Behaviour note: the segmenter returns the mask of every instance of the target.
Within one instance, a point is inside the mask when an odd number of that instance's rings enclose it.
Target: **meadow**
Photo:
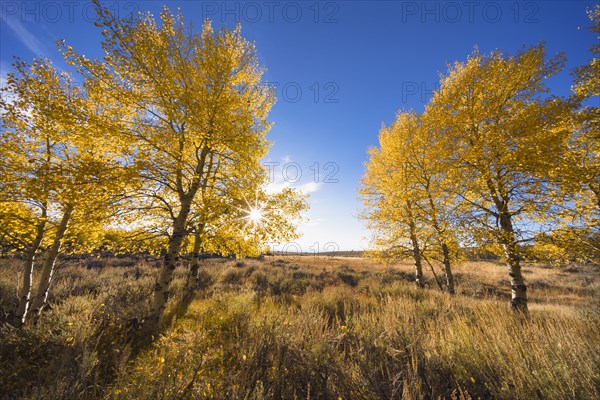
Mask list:
[[[152,258],[130,257],[62,260],[55,277],[48,306],[39,319],[18,330],[5,322],[0,329],[0,397],[10,399],[357,399],[488,399],[600,399],[600,298],[600,269],[596,266],[575,265],[559,267],[525,263],[523,271],[529,290],[529,316],[510,311],[506,266],[490,262],[466,262],[455,267],[457,294],[453,296],[439,290],[430,271],[425,271],[427,287],[421,290],[415,288],[411,264],[380,265],[361,257],[273,256],[256,259],[203,259],[199,291],[190,296],[184,292],[188,261],[179,262],[162,331],[151,338],[140,328],[150,309],[151,293],[160,261]],[[0,269],[0,304],[4,323],[15,304],[20,261],[3,258]]]
[[[515,20],[503,41],[496,30],[450,24],[452,32],[411,30],[417,25],[396,23],[388,9],[377,17],[357,8],[355,27],[332,24],[320,35],[316,21],[273,32],[199,17],[196,1],[188,11],[145,1],[139,12],[119,15],[106,1],[93,0],[84,25],[36,23],[16,19],[16,7],[1,20],[12,35],[0,65],[0,399],[600,399],[600,147],[598,123],[600,5],[579,5],[580,19],[557,7],[553,18],[520,32]],[[260,256],[271,246],[310,238],[345,248],[368,247],[377,261],[412,257],[413,263],[379,264],[356,253]],[[271,119],[279,84],[297,84],[297,102],[285,97]],[[496,261],[463,261],[471,256],[491,252],[504,258]],[[594,37],[572,36],[587,24]],[[420,81],[421,93],[405,91]],[[236,258],[202,258],[207,253]],[[364,230],[353,222],[356,216],[364,222]],[[369,245],[355,239],[368,235]],[[286,174],[292,164],[298,175]]]

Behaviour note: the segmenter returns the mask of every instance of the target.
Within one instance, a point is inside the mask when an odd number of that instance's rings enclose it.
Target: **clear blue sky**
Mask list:
[[[364,249],[368,234],[357,216],[361,207],[357,192],[368,146],[377,145],[377,134],[382,123],[389,124],[399,108],[421,111],[448,64],[466,58],[476,45],[485,52],[495,49],[513,53],[523,46],[545,42],[549,56],[563,51],[568,58],[566,71],[550,81],[553,94],[568,95],[571,82],[569,71],[591,59],[589,49],[599,39],[587,29],[590,24],[585,11],[595,3],[590,1],[273,1],[235,2],[211,1],[161,2],[104,1],[116,14],[127,15],[133,11],[148,10],[156,15],[165,3],[173,10],[180,7],[187,21],[200,27],[204,18],[210,18],[215,26],[241,21],[244,36],[256,43],[260,60],[267,69],[265,80],[278,84],[277,100],[270,117],[276,123],[269,136],[274,143],[267,161],[280,164],[274,167],[276,187],[289,184],[310,193],[310,222],[301,226],[304,236],[296,242],[303,251],[322,250],[330,242],[328,249]],[[0,2],[0,73],[3,77],[10,69],[13,55],[27,60],[40,55],[53,59],[57,66],[66,68],[56,49],[55,41],[63,38],[77,50],[92,57],[101,55],[99,29],[93,25],[93,7],[86,1],[5,1]],[[298,167],[303,175],[296,181]]]

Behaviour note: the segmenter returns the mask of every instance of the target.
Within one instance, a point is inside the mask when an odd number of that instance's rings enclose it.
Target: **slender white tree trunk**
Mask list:
[[[23,279],[20,287],[18,293],[19,302],[15,314],[15,322],[18,324],[23,324],[26,319],[31,297],[31,293],[33,282],[33,274],[35,257],[41,245],[44,234],[46,222],[46,210],[44,206],[42,213],[41,220],[36,229],[36,236],[28,249],[26,254],[23,266]]]
[[[487,179],[487,185],[490,190],[490,194],[499,214],[495,214],[499,225],[498,239],[504,251],[509,269],[509,273],[511,286],[511,310],[526,313],[528,312],[526,286],[521,272],[520,259],[520,255],[512,222],[512,217],[509,211],[509,198],[501,191],[496,189],[491,179]]]
[[[409,220],[409,232],[412,246],[412,250],[415,268],[415,283],[417,288],[423,288],[424,286],[422,267],[422,262],[421,251],[418,240],[416,228],[412,212],[412,205],[408,200],[405,205],[405,209]]]
[[[63,215],[58,226],[53,242],[47,254],[43,264],[39,282],[36,293],[31,305],[31,313],[40,314],[46,303],[55,268],[55,263],[61,247],[64,236],[67,230],[68,226],[73,210],[73,206],[69,204],[64,207]]]
[[[500,241],[504,250],[508,265],[511,287],[511,308],[515,311],[528,312],[526,286],[521,271],[520,258],[510,214],[506,213],[501,213],[499,218],[501,231],[500,234]]]

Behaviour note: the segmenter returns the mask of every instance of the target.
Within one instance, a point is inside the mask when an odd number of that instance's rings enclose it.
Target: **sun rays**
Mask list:
[[[239,211],[243,214],[239,219],[246,222],[246,226],[251,225],[251,228],[254,229],[259,228],[265,225],[268,219],[268,211],[265,206],[258,198],[258,192],[254,200],[255,201],[249,201],[243,194],[244,207],[236,207],[238,211]]]
[[[262,223],[264,217],[263,213],[263,209],[257,208],[250,208],[248,211],[247,219],[254,224],[259,225]]]

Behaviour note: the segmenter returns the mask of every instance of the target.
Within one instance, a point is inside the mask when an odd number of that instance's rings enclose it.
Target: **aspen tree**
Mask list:
[[[240,27],[215,31],[207,19],[199,34],[187,28],[181,14],[174,15],[165,7],[157,20],[150,14],[140,14],[135,21],[118,19],[96,1],[98,12],[98,25],[103,28],[103,46],[106,56],[102,62],[88,59],[65,46],[65,57],[88,77],[95,80],[114,100],[131,106],[136,111],[122,121],[127,128],[126,138],[136,149],[134,164],[139,168],[141,182],[137,195],[140,210],[145,209],[149,218],[154,218],[159,226],[165,218],[171,224],[165,233],[168,237],[164,261],[155,285],[149,325],[156,327],[160,324],[169,296],[169,288],[183,247],[191,228],[189,221],[203,187],[210,185],[222,186],[228,183],[224,180],[212,181],[216,167],[241,176],[256,170],[259,160],[266,155],[269,144],[265,137],[271,125],[266,118],[273,102],[273,90],[261,82],[263,70],[259,64],[254,45],[242,37]],[[233,182],[236,175],[228,175],[226,179]]]
[[[464,204],[471,208],[471,218],[488,230],[502,247],[508,264],[512,295],[511,305],[514,310],[527,311],[526,285],[521,272],[520,225],[528,220],[542,223],[553,205],[547,194],[555,188],[543,175],[560,153],[566,132],[560,123],[569,108],[564,100],[551,97],[543,98],[547,90],[543,81],[561,70],[565,61],[561,55],[546,61],[544,49],[542,45],[525,49],[513,56],[505,55],[497,50],[486,56],[476,52],[463,63],[456,63],[442,80],[440,90],[435,93],[427,112],[444,126],[444,134],[452,140],[447,142],[456,166],[453,170],[454,178],[463,185],[458,192]]]
[[[54,273],[55,263],[68,230],[75,219],[81,225],[96,223],[109,212],[125,180],[121,154],[114,151],[113,142],[105,140],[105,124],[99,121],[115,118],[112,107],[88,96],[84,88],[75,84],[68,73],[57,71],[48,60],[41,59],[30,64],[19,61],[15,62],[15,71],[8,74],[6,93],[1,103],[3,132],[2,139],[2,217],[12,223],[6,228],[23,246],[23,277],[19,290],[19,300],[16,312],[17,323],[24,323],[30,311],[39,313],[45,305]],[[45,248],[38,286],[32,298],[33,269],[35,257]]]

